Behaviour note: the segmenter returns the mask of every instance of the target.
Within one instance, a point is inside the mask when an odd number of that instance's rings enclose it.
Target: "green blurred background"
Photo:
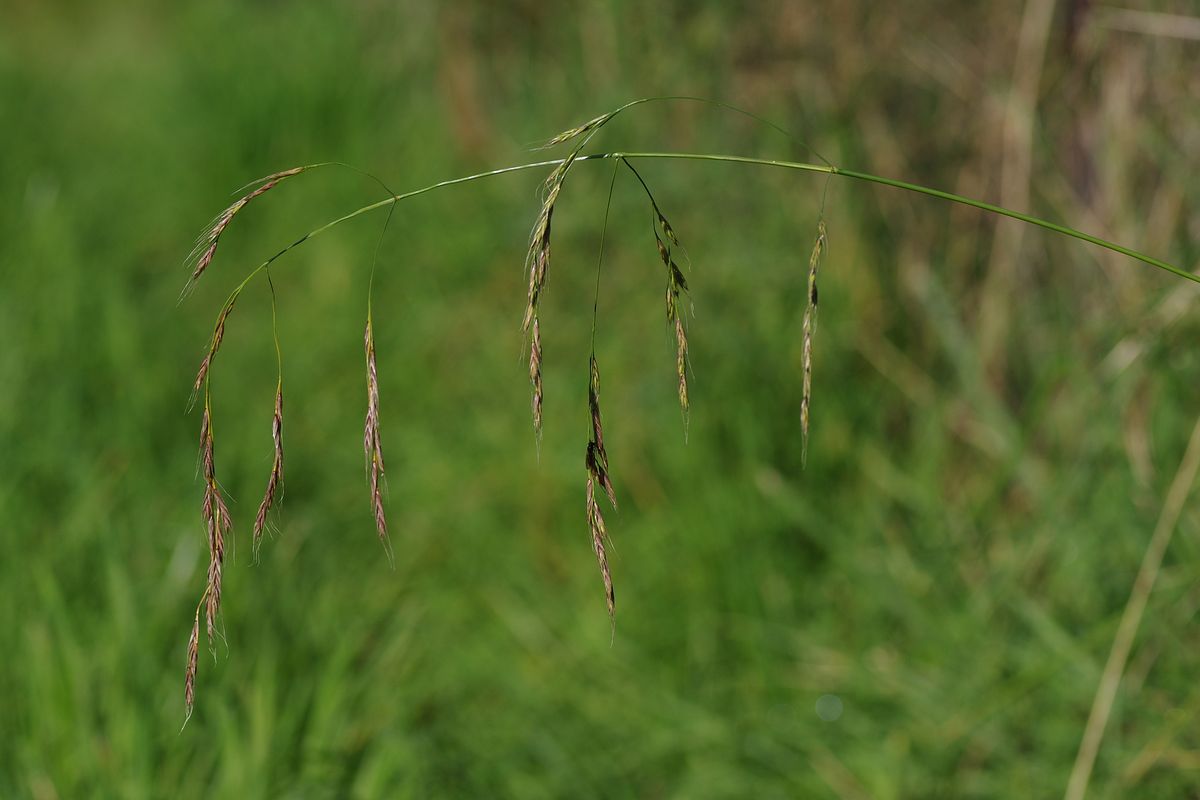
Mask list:
[[[1122,608],[1198,411],[1200,318],[1195,286],[1087,245],[895,190],[831,182],[809,463],[800,465],[800,316],[823,178],[754,167],[676,162],[640,165],[691,256],[693,409],[686,443],[674,392],[674,358],[645,201],[628,175],[617,176],[597,335],[608,447],[622,512],[608,515],[619,612],[613,644],[583,513],[588,324],[608,165],[579,165],[555,214],[553,274],[545,313],[546,427],[539,460],[531,433],[519,325],[525,294],[522,261],[542,174],[511,174],[402,203],[382,247],[375,308],[395,571],[376,542],[361,468],[362,336],[368,268],[384,215],[366,215],[290,253],[275,269],[284,364],[287,485],[276,534],[253,565],[248,534],[269,467],[274,363],[266,285],[253,284],[233,314],[214,374],[217,469],[234,502],[237,545],[226,567],[223,622],[228,645],[201,656],[196,713],[182,733],[185,646],[207,559],[195,470],[199,416],[185,406],[219,303],[247,270],[306,230],[382,195],[378,185],[348,170],[313,171],[277,188],[239,215],[195,295],[177,305],[192,239],[246,181],[294,165],[336,159],[374,171],[396,190],[539,157],[530,145],[639,95],[696,94],[736,104],[781,123],[836,163],[1028,209],[1195,269],[1200,263],[1200,43],[1130,30],[1132,18],[1082,2],[586,2],[36,2],[5,0],[0,22],[0,797],[1043,797],[1062,793]],[[1093,774],[1092,797],[1183,797],[1200,795],[1200,514],[1186,507],[1149,604]],[[606,128],[596,146],[808,158],[803,149],[753,120],[699,104],[644,105]],[[1141,10],[1197,13],[1183,1],[1139,4]],[[841,701],[841,716],[816,713],[825,694]]]

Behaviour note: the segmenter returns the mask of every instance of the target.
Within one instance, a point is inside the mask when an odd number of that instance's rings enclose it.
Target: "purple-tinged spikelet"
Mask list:
[[[364,450],[366,458],[370,489],[372,509],[379,539],[384,546],[388,548],[388,530],[383,500],[383,481],[385,470],[380,430],[379,389],[372,324],[368,321],[364,335],[367,375],[368,407],[364,427]]]
[[[256,559],[267,520],[268,514],[274,504],[283,480],[283,449],[282,436],[283,410],[282,387],[280,382],[277,386],[272,424],[272,436],[274,448],[273,462],[266,489],[257,513],[253,530],[253,547]]]
[[[802,395],[800,412],[802,439],[802,464],[806,463],[808,446],[811,400],[812,350],[817,321],[818,300],[817,277],[818,269],[826,243],[826,230],[823,218],[818,224],[818,231],[809,260],[807,304],[803,320],[802,369]]]
[[[297,167],[270,175],[256,182],[256,188],[240,198],[218,215],[211,225],[199,238],[193,256],[195,260],[189,280],[184,292],[186,293],[209,267],[215,255],[221,237],[236,215],[251,201],[273,188],[287,178],[303,172],[307,167]]]

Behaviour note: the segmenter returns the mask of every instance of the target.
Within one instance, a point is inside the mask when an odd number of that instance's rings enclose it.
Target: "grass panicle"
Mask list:
[[[658,254],[666,272],[667,280],[665,295],[666,317],[668,325],[672,327],[675,340],[677,391],[685,426],[685,436],[690,407],[688,384],[688,343],[686,327],[686,317],[690,307],[689,288],[683,272],[674,258],[672,247],[683,248],[673,227],[663,213],[647,183],[640,173],[623,155],[620,159],[638,180],[649,200],[654,218],[652,228]]]
[[[264,496],[258,509],[253,530],[253,547],[256,560],[267,521],[268,515],[275,502],[283,481],[283,442],[282,438],[283,406],[282,383],[278,382],[277,387],[272,424],[272,436],[274,449],[272,466]]]
[[[270,284],[270,265],[287,253],[335,226],[377,209],[387,208],[389,221],[398,202],[445,187],[516,172],[551,167],[542,185],[541,205],[530,233],[526,261],[528,288],[522,330],[529,340],[529,377],[533,395],[531,405],[535,435],[540,442],[543,418],[543,354],[539,313],[546,290],[550,259],[552,220],[568,174],[576,164],[588,161],[612,161],[615,172],[622,163],[639,179],[653,210],[652,227],[658,253],[666,274],[666,318],[675,340],[677,390],[686,432],[689,410],[689,349],[687,323],[691,310],[688,282],[673,253],[678,249],[687,264],[686,250],[632,161],[641,159],[678,160],[756,165],[842,177],[933,197],[1015,219],[1119,253],[1191,281],[1200,282],[1200,277],[1165,261],[1060,224],[942,190],[824,164],[814,164],[713,153],[635,152],[582,153],[587,144],[608,122],[625,109],[657,99],[695,100],[696,98],[642,98],[558,134],[547,142],[546,147],[570,143],[571,151],[563,158],[515,165],[439,182],[397,195],[376,179],[390,196],[358,208],[305,233],[249,272],[229,295],[217,318],[207,351],[194,381],[193,399],[205,389],[200,449],[205,484],[203,510],[210,555],[206,585],[194,618],[185,679],[185,702],[189,718],[195,701],[196,666],[202,609],[210,648],[216,636],[226,541],[232,537],[232,521],[214,467],[209,384],[211,365],[222,344],[228,318],[240,294],[261,272]],[[600,269],[597,265],[597,297],[592,320],[592,353],[589,365],[589,409],[592,429],[586,452],[586,509],[590,536],[602,576],[610,620],[615,626],[615,598],[607,555],[611,547],[597,495],[602,490],[614,511],[617,506],[602,430],[595,345]],[[368,399],[363,442],[372,509],[379,538],[394,566],[383,499],[385,471],[380,431],[379,389],[369,291],[364,339]],[[821,217],[809,264],[807,303],[803,321],[801,426],[802,458],[806,461],[810,426],[812,359],[818,307],[817,276],[826,245],[825,221]],[[188,260],[193,266],[186,293],[210,266],[223,233],[246,205],[288,178],[311,167],[299,167],[267,176],[220,214],[204,232]],[[277,502],[283,481],[282,414],[282,358],[272,425],[274,456],[267,487],[255,518],[254,539],[256,552],[270,511]]]
[[[528,330],[537,314],[546,285],[550,260],[550,250],[553,213],[566,176],[575,158],[574,152],[552,170],[543,185],[542,202],[532,230],[526,260],[529,282],[525,315],[523,321],[523,330]]]
[[[801,457],[802,465],[806,464],[808,448],[811,401],[812,360],[813,342],[817,323],[818,297],[817,278],[818,270],[826,245],[826,229],[825,222],[822,218],[818,223],[818,231],[809,260],[807,302],[802,325],[802,394],[800,411],[802,440]]]
[[[592,137],[624,107],[594,118],[578,126],[562,132],[547,142],[543,147],[550,147],[572,141],[579,140],[565,158],[556,165],[544,182],[542,188],[542,203],[531,232],[526,259],[528,278],[527,300],[522,329],[530,338],[530,376],[533,396],[531,400],[535,438],[540,442],[542,430],[543,384],[541,378],[541,357],[539,312],[547,281],[550,253],[553,214],[567,175]]]
[[[529,366],[532,395],[531,402],[535,439],[540,442],[542,429],[543,386],[541,368],[541,348],[539,310],[546,284],[550,255],[551,229],[554,206],[560,192],[570,161],[565,161],[554,169],[544,185],[543,201],[531,235],[527,261],[529,280],[526,309],[522,327],[530,336],[530,359]]]

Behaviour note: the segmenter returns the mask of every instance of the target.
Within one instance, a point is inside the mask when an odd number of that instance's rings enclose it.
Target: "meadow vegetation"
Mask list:
[[[725,99],[793,130],[834,163],[999,202],[1124,243],[1191,271],[1200,263],[1200,186],[1190,178],[1200,143],[1200,75],[1194,43],[1124,31],[1102,11],[919,2],[900,16],[863,1],[819,7],[603,2],[573,12],[512,0],[436,12],[422,3],[156,4],[141,0],[57,12],[18,1],[0,29],[0,282],[0,507],[7,558],[0,562],[0,796],[1012,797],[1063,793],[1142,558],[1155,541],[1164,551],[1096,757],[1089,797],[1187,796],[1198,791],[1200,519],[1184,488],[1200,366],[1195,284],[1084,243],[906,192],[739,164],[648,161],[635,164],[689,255],[686,343],[664,321],[664,262],[647,235],[647,197],[635,176],[607,161],[575,164],[554,217],[553,277],[530,322],[539,333],[540,447],[530,429],[525,257],[544,173],[515,172],[398,204],[378,253],[366,355],[377,363],[376,414],[387,455],[386,532],[363,481],[364,309],[383,215],[362,215],[291,252],[239,298],[211,372],[212,404],[184,413],[215,315],[245,273],[303,233],[389,193],[369,177],[336,168],[288,179],[240,211],[186,302],[177,302],[189,242],[247,178],[329,158],[367,168],[396,192],[524,160],[546,136],[634,97],[677,93]],[[752,119],[696,104],[651,104],[604,127],[604,150],[682,150],[810,161],[796,143]],[[184,648],[209,560],[198,505],[212,485],[195,441],[206,408],[217,431],[220,480],[236,530],[226,545],[216,661],[200,646],[201,694],[182,734]],[[615,637],[604,612],[587,526],[611,467],[621,508],[601,520],[615,546],[605,554],[620,596]],[[807,448],[802,433],[810,256],[819,218],[826,223]],[[277,464],[274,415],[283,414],[272,330],[274,296],[286,396],[286,474],[255,560],[254,523]],[[592,338],[597,252],[604,241],[604,273]],[[817,712],[825,695],[842,701],[836,720]]]

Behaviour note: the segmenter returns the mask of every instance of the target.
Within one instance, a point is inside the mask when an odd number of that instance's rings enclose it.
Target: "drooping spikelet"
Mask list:
[[[686,419],[689,409],[688,384],[687,380],[688,364],[687,356],[688,346],[685,320],[687,308],[681,308],[682,302],[681,298],[687,295],[689,291],[685,277],[672,255],[671,246],[679,246],[679,240],[666,218],[655,208],[659,228],[654,231],[658,254],[666,269],[668,279],[665,296],[667,322],[673,326],[676,343],[676,358],[678,394],[681,409]],[[659,236],[658,229],[662,230],[663,236]],[[662,239],[665,235],[667,242]]]
[[[187,655],[187,663],[185,671],[185,724],[192,714],[195,700],[195,683],[198,666],[199,640],[200,606],[197,607],[188,644]]]
[[[572,140],[582,135],[593,132],[606,123],[614,116],[614,112],[610,112],[594,118],[576,127],[571,128],[560,133],[548,140],[542,147],[549,148]]]
[[[252,184],[255,188],[240,198],[218,215],[211,225],[200,236],[189,262],[194,259],[193,269],[184,291],[185,295],[213,261],[220,238],[235,216],[251,201],[273,188],[287,178],[303,172],[308,167],[297,167],[270,175]]]
[[[207,352],[200,365],[193,385],[193,400],[206,380],[212,363],[222,343],[225,331],[226,322],[236,302],[237,295],[235,295],[226,302],[218,316]]]
[[[232,533],[231,516],[216,478],[212,429],[209,409],[206,404],[202,419],[201,444],[201,456],[205,487],[202,515],[205,522],[210,557],[204,598],[206,629],[210,647],[214,645],[216,619],[220,609],[223,565],[226,537]]]
[[[366,357],[368,406],[364,427],[364,449],[369,480],[372,508],[379,539],[390,555],[387,524],[383,501],[383,480],[385,472],[380,430],[379,391],[372,323],[368,320],[364,335],[364,344]]]
[[[568,170],[573,162],[575,154],[573,153],[554,169],[543,184],[543,201],[531,232],[529,248],[527,253],[526,264],[529,275],[529,282],[526,311],[523,321],[523,330],[528,330],[537,314],[546,283],[549,263],[553,211]]]
[[[275,502],[277,493],[283,481],[282,408],[283,404],[281,382],[278,382],[272,424],[272,436],[274,447],[274,454],[272,467],[263,499],[258,509],[253,530],[253,548],[256,559],[268,514]]]
[[[587,475],[586,488],[586,512],[593,550],[598,562],[605,591],[607,609],[611,620],[615,621],[615,595],[606,553],[607,533],[604,521],[596,496],[596,484],[601,486],[614,510],[618,507],[609,473],[608,457],[605,450],[599,402],[599,372],[594,354],[590,361],[589,394],[589,405],[592,427],[592,434],[587,446],[585,463]]]
[[[589,409],[592,428],[592,440],[597,478],[604,490],[613,508],[617,509],[617,502],[613,485],[609,476],[609,463],[604,441],[599,400],[599,373],[596,359],[593,354],[590,359],[589,402]]]
[[[542,376],[542,354],[539,321],[535,318],[532,324],[529,370],[529,374],[532,390],[532,398],[531,402],[533,423],[535,431],[539,436],[542,428],[543,381]]]
[[[586,485],[586,503],[589,531],[591,536],[593,550],[598,562],[605,592],[607,610],[611,620],[615,620],[615,594],[605,548],[607,537],[604,520],[597,502],[595,490],[596,474],[594,467],[594,449],[589,445],[588,454],[588,473]]]
[[[529,249],[526,258],[529,282],[526,308],[522,327],[530,336],[530,359],[529,368],[532,387],[532,408],[535,436],[540,439],[542,427],[543,386],[541,376],[541,349],[539,315],[540,304],[546,285],[550,255],[551,229],[554,207],[567,173],[578,151],[576,150],[554,169],[543,185],[543,202],[531,233]]]
[[[818,269],[826,242],[826,231],[824,219],[818,221],[818,231],[809,260],[807,304],[803,320],[802,369],[801,429],[802,433],[802,464],[806,463],[808,445],[811,399],[812,353],[812,347],[817,321],[818,300],[817,277]]]

